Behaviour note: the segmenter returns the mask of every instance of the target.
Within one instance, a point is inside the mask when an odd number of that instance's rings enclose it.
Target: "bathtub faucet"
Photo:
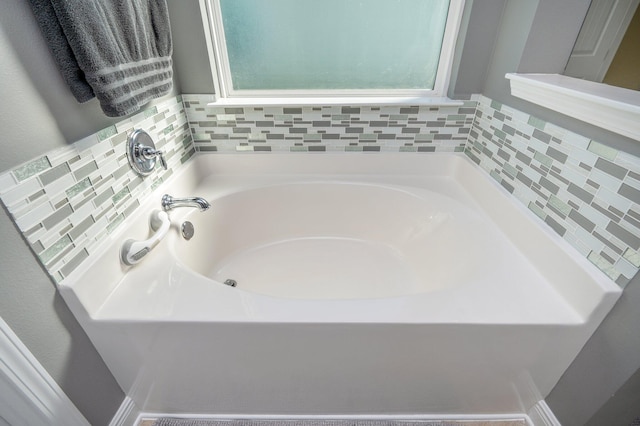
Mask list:
[[[170,194],[166,194],[162,197],[161,204],[164,211],[168,211],[174,208],[181,207],[195,207],[202,211],[209,209],[210,205],[205,199],[200,197],[182,198],[175,198],[169,195]]]

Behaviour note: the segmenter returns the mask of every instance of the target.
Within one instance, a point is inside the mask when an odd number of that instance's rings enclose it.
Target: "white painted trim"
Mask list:
[[[574,78],[557,74],[519,74],[507,73],[506,78],[510,80],[511,91],[512,95],[580,120],[625,136],[640,141],[640,92]]]
[[[243,97],[221,98],[217,98],[214,102],[208,103],[208,106],[300,106],[335,105],[416,105],[439,106],[460,106],[465,105],[463,101],[454,100],[444,97],[407,97],[363,96],[358,97],[336,96],[328,97],[312,97],[296,98],[274,97],[242,98]]]
[[[219,84],[219,76],[218,65],[219,61],[216,56],[215,41],[216,36],[212,22],[212,14],[209,8],[211,3],[207,0],[199,0],[199,6],[202,19],[205,41],[207,47],[207,51],[209,66],[214,86],[215,93],[222,93],[222,89]]]
[[[528,414],[529,419],[532,426],[561,426],[561,424],[554,414],[551,409],[544,400],[540,400],[539,402],[534,405],[531,409]]]
[[[132,426],[138,424],[138,421],[141,415],[140,411],[133,400],[129,397],[125,397],[121,405],[114,416],[108,426]]]
[[[2,396],[0,403],[2,414],[5,420],[12,424],[46,425],[89,426],[88,422],[54,380],[2,318],[0,318],[0,392]]]
[[[450,80],[455,53],[455,48],[464,10],[465,0],[450,0],[449,10],[447,16],[433,90],[421,89],[339,90],[233,90],[232,79],[225,37],[220,0],[200,0],[203,22],[206,26],[205,30],[216,94],[219,99],[284,97],[289,98],[300,97],[304,99],[308,98],[325,97],[329,98],[337,96],[362,97],[372,96],[387,97],[401,97],[424,98],[433,97],[442,99],[447,93]],[[319,104],[327,105],[326,101]]]

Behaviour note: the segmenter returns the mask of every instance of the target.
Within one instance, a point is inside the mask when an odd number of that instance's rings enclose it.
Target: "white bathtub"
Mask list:
[[[157,190],[126,229],[119,232],[90,267],[83,267],[61,285],[61,292],[128,396],[144,411],[168,413],[312,415],[384,414],[455,415],[525,413],[549,392],[621,293],[618,287],[509,196],[465,157],[457,154],[401,155],[215,155],[198,156],[180,175]],[[126,239],[147,237],[147,217],[165,191],[177,196],[203,196],[213,207],[205,213],[180,208],[170,213],[174,227],[160,245],[138,265],[128,268],[117,263],[119,246]],[[182,239],[177,229],[185,219],[195,224],[195,237],[189,241]],[[221,283],[227,279],[236,280],[236,288]]]

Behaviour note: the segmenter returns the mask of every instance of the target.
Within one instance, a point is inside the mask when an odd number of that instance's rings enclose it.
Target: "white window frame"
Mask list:
[[[220,5],[220,0],[200,0],[206,40],[216,96],[216,104],[235,105],[262,104],[296,104],[301,105],[323,103],[344,103],[359,104],[368,103],[393,104],[409,102],[413,104],[459,104],[459,102],[450,100],[446,97],[451,75],[455,48],[464,8],[464,0],[450,0],[450,4],[434,86],[433,90],[421,89],[412,89],[330,90],[234,90],[232,86],[231,72],[228,59]]]

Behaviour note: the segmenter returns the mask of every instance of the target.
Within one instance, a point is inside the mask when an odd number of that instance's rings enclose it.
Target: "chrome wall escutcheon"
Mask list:
[[[142,176],[146,176],[152,173],[156,165],[156,161],[159,159],[161,165],[166,171],[167,167],[162,151],[156,149],[154,142],[150,135],[142,129],[136,129],[129,135],[127,143],[127,155],[129,163],[133,170]]]

